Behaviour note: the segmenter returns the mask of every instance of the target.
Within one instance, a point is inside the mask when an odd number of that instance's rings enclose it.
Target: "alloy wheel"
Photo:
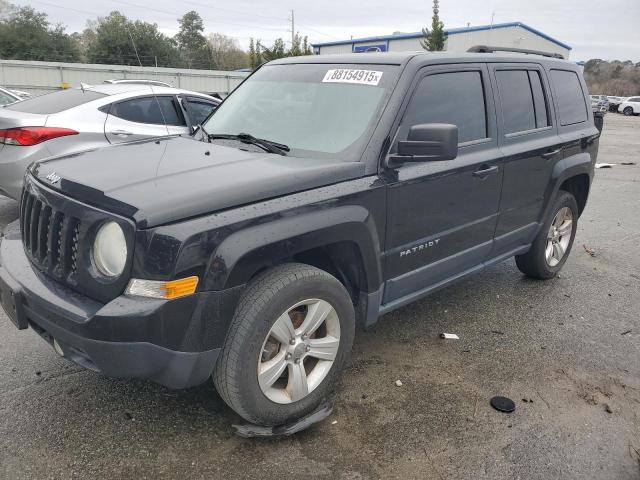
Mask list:
[[[258,361],[257,373],[259,386],[267,398],[276,403],[287,404],[301,400],[319,386],[329,373],[338,353],[340,344],[340,322],[336,311],[329,302],[319,299],[308,299],[297,303],[286,310],[274,323],[264,341]]]
[[[573,226],[573,215],[572,210],[568,207],[563,207],[557,212],[551,225],[547,237],[547,245],[545,251],[545,258],[547,263],[550,267],[554,267],[559,264],[562,259],[565,255],[570,243]]]

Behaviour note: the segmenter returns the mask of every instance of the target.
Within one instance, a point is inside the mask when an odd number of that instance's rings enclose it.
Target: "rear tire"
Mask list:
[[[336,278],[324,271],[308,265],[292,263],[278,266],[259,275],[250,283],[240,299],[214,372],[214,383],[223,400],[237,413],[249,422],[267,426],[281,425],[311,413],[330,395],[351,349],[355,330],[355,314],[351,298],[344,287]]]
[[[521,272],[533,278],[546,280],[555,277],[563,266],[571,250],[577,228],[578,210],[577,203],[573,195],[566,191],[560,190],[551,208],[547,217],[533,243],[530,250],[526,253],[515,257],[517,266]]]

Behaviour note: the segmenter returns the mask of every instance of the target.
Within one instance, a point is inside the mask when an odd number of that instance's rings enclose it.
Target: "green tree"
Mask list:
[[[253,38],[250,38],[249,48],[248,55],[248,60],[249,66],[251,69],[255,69],[259,66],[260,62],[258,57],[258,53],[256,49],[256,44]]]
[[[267,48],[259,42],[258,43],[261,50],[261,59],[266,62],[289,56],[287,51],[285,47],[285,41],[281,38],[277,38],[274,42],[273,46],[271,48]]]
[[[178,20],[180,27],[179,31],[174,38],[177,42],[182,60],[185,67],[190,68],[210,68],[208,60],[207,49],[207,40],[204,35],[204,22],[198,13],[194,11],[189,11]]]
[[[295,56],[312,55],[313,52],[309,43],[307,36],[303,37],[300,36],[299,32],[294,35],[292,46],[285,56]]]
[[[118,11],[114,11],[109,16],[100,18],[82,35],[87,39],[86,56],[90,63],[131,65],[156,66],[171,67],[177,66],[179,59],[178,51],[174,40],[159,32],[157,24],[138,21],[133,22]]]
[[[31,7],[23,7],[17,8],[6,3],[3,7],[4,16],[0,23],[0,57],[8,59],[15,59],[49,61],[78,61],[80,57],[78,46],[74,39],[65,33],[65,28],[61,25],[52,26],[49,22],[46,13],[36,11]]]
[[[423,37],[421,44],[424,49],[430,51],[440,51],[444,50],[445,35],[444,32],[444,25],[439,16],[439,0],[433,0],[433,12],[431,29],[424,28],[422,29]]]
[[[287,49],[284,41],[281,37],[275,40],[273,46],[269,48],[264,46],[258,40],[256,50],[256,55],[260,60],[256,66],[263,62],[266,62],[281,58],[306,55],[312,55],[313,53],[311,46],[308,41],[308,37],[302,37],[299,33],[295,33],[290,49]],[[250,45],[250,52],[251,50],[251,43]]]

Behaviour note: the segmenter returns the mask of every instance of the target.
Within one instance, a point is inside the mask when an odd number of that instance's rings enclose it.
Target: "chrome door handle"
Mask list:
[[[110,132],[111,134],[119,136],[124,136],[124,137],[128,136],[133,135],[133,133],[125,130],[115,130]]]
[[[493,166],[489,167],[487,166],[482,166],[484,167],[480,170],[473,172],[473,176],[481,178],[484,178],[493,173],[496,173],[498,170],[498,166]]]
[[[558,149],[543,153],[542,155],[541,153],[541,157],[545,159],[548,159],[562,152],[562,148],[558,148]]]

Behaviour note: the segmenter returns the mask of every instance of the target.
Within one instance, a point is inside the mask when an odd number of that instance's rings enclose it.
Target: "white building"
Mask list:
[[[449,29],[445,29],[445,50],[452,52],[466,52],[470,47],[479,45],[497,47],[505,47],[535,50],[561,54],[568,59],[572,47],[521,22],[507,23]],[[371,51],[410,51],[423,50],[420,42],[423,37],[422,31],[413,33],[400,33],[389,35],[313,44],[314,52],[319,55]]]

